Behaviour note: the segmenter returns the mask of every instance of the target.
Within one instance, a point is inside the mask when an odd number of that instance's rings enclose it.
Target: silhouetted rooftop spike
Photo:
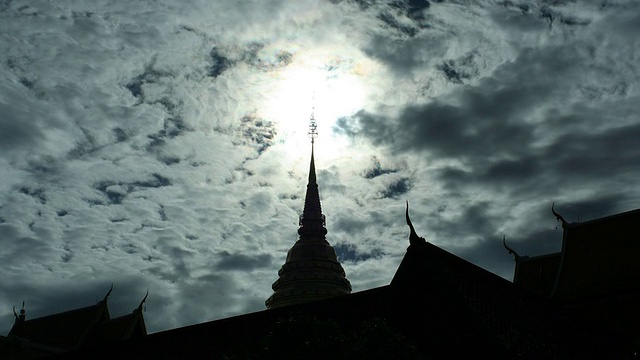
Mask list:
[[[13,307],[13,311],[16,323],[22,322],[23,323],[26,319],[26,312],[25,307],[25,303],[23,300],[22,305],[22,307],[19,313],[19,316],[15,309],[15,304]]]
[[[503,245],[510,255],[513,255],[515,261],[519,261],[522,257],[517,254],[517,252],[508,246],[507,247],[506,241],[506,237],[507,236],[503,235]]]
[[[424,243],[425,239],[417,235],[409,217],[409,210],[408,201],[406,201],[406,220],[407,224],[410,228],[410,235],[409,239],[410,245],[418,244],[420,243]]]
[[[105,296],[104,297],[102,301],[105,302],[106,302],[111,293],[113,289],[113,281],[109,290]]]
[[[565,220],[561,215],[556,212],[554,208],[555,202],[552,203],[552,209],[551,207],[552,212],[556,218],[556,220],[561,222],[562,223],[562,227],[565,228],[568,223]]]
[[[149,294],[149,291],[148,288],[144,297],[140,303],[137,309],[141,311],[144,303],[145,303],[146,300]]]

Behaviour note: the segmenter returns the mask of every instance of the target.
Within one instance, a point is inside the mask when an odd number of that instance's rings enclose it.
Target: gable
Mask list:
[[[605,294],[629,290],[640,287],[640,210],[637,210],[583,223],[569,225],[565,230],[560,271],[554,291],[553,296],[560,300],[568,300],[601,296]]]
[[[96,323],[109,320],[109,314],[105,302],[100,302],[95,305],[34,319],[26,320],[21,324],[17,322],[9,333],[9,337],[14,337],[26,342],[61,350],[71,350],[80,345],[84,338]]]
[[[527,258],[523,258],[516,260],[516,267],[514,277],[514,283],[528,290],[535,294],[546,297],[550,296],[556,282],[560,264],[561,257],[561,253],[553,253],[545,255]]]

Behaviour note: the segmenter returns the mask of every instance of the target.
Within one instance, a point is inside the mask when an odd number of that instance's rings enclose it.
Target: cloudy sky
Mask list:
[[[536,255],[560,250],[562,233],[550,211],[552,201],[568,221],[584,221],[640,207],[640,3],[634,0],[566,1],[502,1],[264,0],[52,1],[2,0],[0,6],[0,334],[6,334],[13,322],[11,307],[25,300],[29,318],[93,304],[115,283],[110,303],[112,317],[133,311],[149,288],[145,317],[150,332],[261,310],[288,250],[297,239],[297,215],[302,211],[310,151],[307,127],[313,107],[318,124],[316,164],[329,242],[335,246],[355,292],[389,283],[408,245],[408,229],[404,223],[404,201],[409,200],[415,229],[430,242],[510,280],[514,264],[500,244],[503,235],[520,254]]]

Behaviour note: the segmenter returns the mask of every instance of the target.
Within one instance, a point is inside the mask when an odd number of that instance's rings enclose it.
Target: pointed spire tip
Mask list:
[[[424,238],[418,236],[413,226],[409,216],[409,208],[408,201],[406,201],[406,220],[407,224],[410,228],[410,234],[409,239],[410,245],[413,245],[426,242]]]

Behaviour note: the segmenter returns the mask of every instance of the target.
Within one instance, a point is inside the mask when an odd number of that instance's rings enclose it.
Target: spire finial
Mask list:
[[[556,220],[561,222],[563,228],[565,228],[566,227],[568,223],[566,221],[561,215],[556,212],[554,208],[555,202],[552,202],[552,207],[551,209],[553,214],[556,218]]]
[[[23,299],[22,306],[22,307],[18,315],[15,310],[15,306],[14,305],[13,310],[16,321],[24,321],[26,318],[25,302]]]
[[[309,180],[309,184],[316,183],[315,165],[314,156],[314,139],[318,136],[317,127],[317,123],[314,116],[315,108],[313,108],[310,118],[309,128],[308,135],[311,139],[311,158],[310,165]]]
[[[522,259],[523,257],[520,256],[516,251],[509,247],[506,243],[506,235],[503,235],[503,245],[506,250],[507,250],[509,254],[514,256],[514,259],[516,262]]]
[[[141,311],[143,310],[143,306],[149,294],[149,291],[148,288],[144,297],[140,303],[137,309],[137,310]]]
[[[102,301],[105,302],[106,302],[111,293],[113,289],[113,281],[109,290],[104,297]]]
[[[312,144],[314,143],[314,139],[318,136],[317,127],[317,122],[315,118],[315,107],[312,107],[312,112],[310,117],[310,121],[308,135],[311,139]]]
[[[15,322],[14,327],[11,331],[10,334],[17,330],[20,331],[24,330],[24,324],[26,320],[25,302],[23,300],[22,305],[22,307],[19,313],[20,314],[16,313],[15,306],[14,304],[13,309],[13,313],[15,318]]]
[[[410,245],[413,245],[421,243],[425,243],[425,239],[417,235],[410,219],[409,214],[409,210],[408,201],[406,201],[406,220],[407,224],[410,228],[410,238],[409,236]]]

